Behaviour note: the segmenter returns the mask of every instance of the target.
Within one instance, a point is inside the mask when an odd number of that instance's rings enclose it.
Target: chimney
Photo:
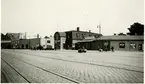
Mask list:
[[[91,30],[88,31],[91,32]]]
[[[79,31],[79,27],[77,27],[77,31]]]

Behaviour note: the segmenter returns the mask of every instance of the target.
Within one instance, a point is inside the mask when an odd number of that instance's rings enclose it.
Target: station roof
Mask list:
[[[95,40],[144,40],[144,36],[102,36],[99,38]]]
[[[131,41],[143,41],[144,40],[144,36],[102,36],[96,39],[85,39],[79,42],[90,42],[100,40],[108,40],[121,41],[121,40],[126,41],[130,40]]]
[[[95,40],[88,39],[90,40],[85,40],[87,39],[81,41],[78,43],[87,42],[91,42]]]

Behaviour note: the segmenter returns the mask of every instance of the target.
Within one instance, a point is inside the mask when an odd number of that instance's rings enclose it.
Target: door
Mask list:
[[[143,45],[141,44],[138,45],[138,50],[141,51],[143,50]]]

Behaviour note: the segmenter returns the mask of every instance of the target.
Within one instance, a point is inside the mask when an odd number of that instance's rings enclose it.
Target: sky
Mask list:
[[[10,32],[15,33],[19,33],[19,32],[23,33],[27,32],[27,36],[31,37],[35,37],[37,33],[38,34],[43,37],[46,36],[54,35],[54,33],[58,31],[60,32],[72,30],[76,30],[77,27],[80,27],[80,30],[85,31],[89,31],[99,33],[99,28],[98,30],[97,25],[101,24],[101,33],[104,35],[112,35],[115,33],[122,33],[120,32],[127,33],[128,31],[127,27],[128,29],[134,22],[138,22],[144,24],[144,0],[1,0],[1,32],[4,33]]]

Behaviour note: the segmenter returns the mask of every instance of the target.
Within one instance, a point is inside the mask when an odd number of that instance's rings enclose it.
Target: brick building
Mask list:
[[[76,45],[77,47],[76,43],[81,41],[85,39],[85,37],[91,36],[95,36],[93,37],[97,38],[103,35],[100,34],[91,32],[92,31],[81,31],[80,32],[79,27],[77,27],[77,30],[74,30],[62,32],[57,32],[54,34],[55,44],[55,48],[58,49],[76,49],[77,48]]]

